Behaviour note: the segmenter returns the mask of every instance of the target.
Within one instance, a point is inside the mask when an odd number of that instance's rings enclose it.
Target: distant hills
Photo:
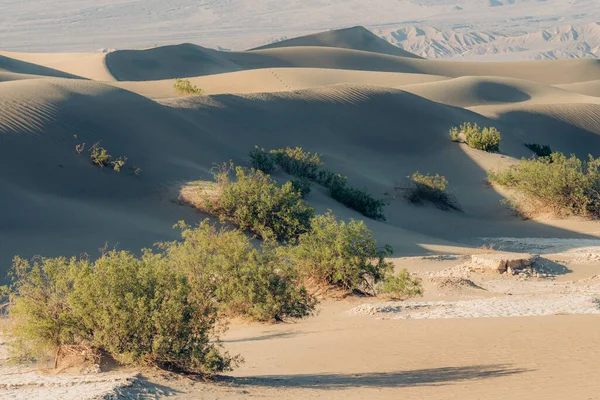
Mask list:
[[[598,58],[600,54],[600,23],[589,23],[584,25],[565,25],[554,28],[536,30],[531,32],[506,33],[465,29],[437,28],[426,26],[411,25],[397,29],[373,28],[374,33],[387,40],[391,43],[407,51],[429,59],[445,59],[462,58],[466,60],[532,60],[576,58]]]

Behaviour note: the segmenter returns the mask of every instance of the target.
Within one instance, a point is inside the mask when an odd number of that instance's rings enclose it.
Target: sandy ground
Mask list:
[[[584,157],[600,148],[600,64],[594,59],[512,63],[459,63],[400,56],[363,28],[324,33],[254,51],[220,52],[189,44],[103,53],[0,53],[0,210],[0,249],[0,282],[4,282],[12,256],[97,254],[104,245],[133,250],[179,236],[171,227],[180,219],[192,224],[206,217],[177,200],[178,188],[186,182],[209,179],[214,164],[230,160],[246,165],[253,145],[269,148],[297,145],[321,154],[328,168],[348,176],[350,182],[388,200],[385,222],[365,221],[379,242],[394,246],[396,266],[422,276],[426,297],[401,303],[361,298],[322,303],[320,315],[301,322],[271,326],[234,324],[223,340],[228,349],[245,357],[247,362],[218,383],[197,382],[187,377],[147,371],[114,371],[109,373],[58,375],[31,367],[0,366],[0,398],[161,398],[169,395],[181,399],[294,398],[452,399],[512,398],[596,399],[600,390],[600,318],[598,308],[600,261],[600,224],[596,221],[552,218],[546,214],[525,222],[500,203],[511,194],[485,183],[486,173],[531,155],[524,143],[548,144],[555,150]],[[445,175],[463,212],[445,212],[430,206],[414,206],[395,195],[404,178],[416,171]],[[479,246],[492,244],[496,250],[539,254],[535,268],[518,275],[481,274],[468,265],[468,255],[487,251]],[[449,141],[448,129],[465,121],[499,127],[503,136],[500,154],[483,153]],[[100,142],[114,157],[127,157],[127,166],[119,173],[94,166],[76,147]],[[320,212],[331,209],[342,219],[363,217],[332,200],[324,188],[315,186],[306,200]],[[172,80],[184,76],[207,91],[205,96],[181,97],[172,91]],[[5,359],[6,343],[0,345],[0,359]]]
[[[318,316],[302,321],[271,326],[258,324],[233,324],[223,338],[224,345],[230,352],[243,354],[245,361],[234,373],[215,382],[206,382],[188,377],[154,371],[130,371],[83,375],[43,373],[34,367],[0,367],[0,398],[114,399],[237,399],[250,398],[295,399],[395,399],[399,397],[410,399],[472,399],[508,397],[514,399],[598,399],[600,388],[600,371],[597,366],[600,355],[600,286],[599,263],[581,265],[569,252],[546,255],[537,262],[536,271],[542,271],[544,276],[540,278],[474,272],[465,268],[469,257],[464,255],[402,258],[395,260],[397,268],[412,266],[411,270],[421,276],[427,289],[425,297],[404,302],[389,302],[355,298],[321,303]],[[549,259],[561,258],[561,263]]]

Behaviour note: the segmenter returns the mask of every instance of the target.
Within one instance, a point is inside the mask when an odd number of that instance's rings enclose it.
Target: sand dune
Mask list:
[[[190,78],[191,82],[198,87],[202,88],[206,94],[222,94],[231,93],[242,94],[272,92],[281,92],[293,90],[300,90],[340,84],[368,85],[386,87],[401,87],[405,85],[443,80],[448,78],[435,75],[380,72],[316,68],[266,68]],[[144,96],[156,99],[173,97],[178,95],[173,88],[173,79],[157,81],[125,82],[109,82],[115,86],[133,91]]]
[[[521,79],[493,77],[479,77],[468,76],[453,79],[405,86],[402,89],[426,98],[436,101],[460,107],[465,107],[500,104],[512,104],[529,105],[539,103],[582,103],[595,102],[595,99],[555,87]]]
[[[558,87],[569,91],[586,95],[591,96],[600,97],[600,80],[593,80],[595,81],[580,82],[569,84],[559,85],[555,85]]]
[[[0,284],[13,256],[98,254],[102,246],[134,250],[179,237],[172,226],[178,219],[193,223],[208,217],[177,201],[179,186],[193,180],[210,179],[214,164],[229,161],[248,166],[248,151],[256,145],[266,148],[298,146],[321,155],[328,168],[347,176],[351,184],[389,200],[385,222],[365,220],[379,242],[392,245],[398,257],[431,254],[454,255],[447,260],[396,259],[396,264],[428,277],[421,265],[439,272],[482,244],[511,238],[514,247],[552,241],[564,244],[569,266],[586,279],[592,275],[600,232],[597,221],[539,219],[523,221],[500,203],[506,196],[485,184],[488,171],[532,155],[525,143],[549,144],[553,149],[583,157],[590,153],[600,157],[600,99],[595,87],[600,80],[600,63],[594,59],[512,63],[458,63],[418,59],[392,49],[360,28],[313,35],[246,52],[220,52],[189,44],[105,53],[50,54],[0,53],[0,188]],[[589,397],[596,393],[597,372],[592,369],[599,338],[593,334],[594,315],[567,320],[554,316],[508,323],[499,318],[492,323],[440,321],[373,321],[372,317],[353,317],[346,312],[360,304],[326,303],[324,315],[302,323],[292,338],[285,337],[290,325],[281,324],[267,330],[277,337],[260,338],[265,326],[236,327],[228,337],[227,347],[246,356],[249,363],[234,373],[247,384],[249,394],[279,398],[317,398],[334,393],[339,398],[397,398],[400,389],[413,397],[461,398],[505,397],[515,394],[500,383],[512,383],[523,398],[530,394],[565,396],[578,387]],[[477,289],[465,292],[479,316],[503,316],[509,303],[517,312],[509,315],[537,315],[593,309],[597,288],[590,283],[525,282],[515,276],[475,281]],[[416,206],[395,195],[395,188],[414,171],[444,175],[463,212],[445,212],[431,206]],[[503,134],[499,154],[486,153],[449,141],[448,129],[467,121],[498,128]],[[331,199],[325,188],[315,185],[306,200],[320,212],[330,209],[342,219],[365,218]],[[88,149],[96,142],[115,157],[128,157],[121,173],[93,165],[86,150],[78,154],[76,145]],[[558,295],[559,306],[532,313],[526,301],[508,296],[517,293],[538,296],[542,308],[549,305],[530,288]],[[551,346],[579,342],[583,329],[586,342],[576,349],[579,372],[553,379],[572,358],[572,346],[563,347],[557,362]],[[172,90],[175,77],[185,77],[206,91],[205,96],[180,96]],[[433,291],[425,305],[456,306],[453,291]],[[403,373],[381,378],[385,371],[396,371],[408,354],[409,366],[424,383],[414,386],[414,375]],[[374,371],[355,392],[359,357]],[[241,392],[211,385],[204,394],[238,399]],[[587,296],[579,303],[559,291],[577,287]],[[584,247],[585,269],[568,251]],[[481,360],[497,362],[499,356],[505,367],[472,367]],[[453,344],[462,337],[467,344],[448,353],[448,331]],[[531,391],[531,377],[550,386]],[[33,385],[28,390],[47,397],[46,389]],[[487,315],[480,304],[492,305],[498,312]],[[91,386],[75,382],[77,394]],[[529,341],[551,331],[547,341]],[[274,178],[282,182],[290,177],[276,174]],[[25,395],[18,388],[5,392]],[[145,382],[134,390],[146,390]],[[402,348],[395,342],[402,335]],[[326,386],[314,384],[325,379]]]
[[[303,46],[318,46],[351,49],[404,57],[421,59],[422,58],[393,45],[387,41],[382,39],[363,27],[358,26],[351,28],[328,31],[281,41],[253,49],[255,50]]]
[[[78,77],[63,71],[50,68],[45,66],[32,63],[17,58],[13,58],[5,55],[11,53],[0,53],[0,73],[7,73],[28,75],[32,75],[53,77],[76,78]]]
[[[422,245],[456,246],[482,236],[509,236],[515,229],[527,236],[564,237],[582,237],[577,233],[509,218],[499,195],[482,184],[486,169],[503,161],[500,155],[482,155],[450,142],[447,137],[448,127],[470,119],[486,125],[498,123],[468,110],[437,103],[404,91],[371,86],[341,85],[291,92],[167,99],[157,103],[138,95],[100,83],[68,79],[37,79],[1,83],[3,108],[0,112],[0,130],[3,140],[0,158],[18,172],[2,176],[3,187],[10,188],[0,207],[15,211],[3,217],[0,247],[4,266],[15,252],[28,255],[80,251],[94,252],[104,241],[130,248],[150,245],[158,239],[177,237],[170,227],[176,219],[196,220],[190,210],[169,202],[172,188],[182,181],[208,177],[213,164],[231,159],[243,163],[250,148],[255,145],[271,148],[299,145],[322,154],[329,168],[349,176],[354,185],[367,187],[378,196],[390,191],[396,183],[414,171],[440,173],[447,176],[466,214],[447,213],[427,207],[416,208],[400,200],[394,200],[387,209],[388,223],[367,221],[377,236],[405,253],[419,254]],[[75,145],[84,141],[88,146],[98,141],[115,156],[127,156],[129,165],[143,169],[139,179],[126,172],[116,173],[94,167],[86,157],[75,152]],[[526,153],[520,131],[511,131],[512,124],[500,122],[504,133],[503,152],[516,157]],[[328,198],[323,190],[316,190],[309,199],[321,211],[330,208],[343,217],[361,217]],[[579,140],[580,145],[592,149],[600,144],[600,136],[594,135]],[[569,143],[571,136],[558,132],[554,143]],[[448,232],[447,225],[462,227]]]
[[[169,228],[180,217],[196,220],[191,211],[170,202],[173,188],[183,181],[210,177],[209,170],[214,164],[228,160],[245,163],[248,151],[255,145],[271,148],[299,145],[322,154],[329,168],[347,175],[353,184],[366,187],[378,196],[393,192],[393,187],[414,171],[445,174],[465,213],[445,213],[429,207],[416,208],[396,198],[387,208],[388,223],[367,221],[378,237],[413,255],[438,246],[465,246],[484,236],[511,236],[514,229],[529,237],[584,237],[588,234],[576,223],[559,228],[547,223],[519,221],[500,204],[503,197],[483,184],[487,170],[530,154],[524,142],[548,143],[556,150],[584,155],[600,146],[598,99],[549,85],[600,80],[599,64],[595,59],[515,63],[457,63],[384,55],[379,43],[359,28],[311,36],[293,42],[291,46],[241,52],[219,52],[188,44],[101,54],[44,54],[2,53],[0,80],[0,157],[11,172],[0,176],[8,194],[0,200],[4,209],[16,210],[0,218],[0,257],[4,270],[13,254],[92,252],[106,240],[132,249],[178,235]],[[449,142],[447,129],[466,121],[496,126],[503,132],[502,155],[483,153]],[[99,141],[112,155],[128,157],[127,166],[143,169],[140,177],[98,169],[74,148],[85,141],[87,147]],[[172,77],[186,77],[211,95],[191,98],[177,97],[172,88]],[[309,200],[321,210],[330,208],[343,217],[360,217],[328,198],[323,190],[315,190]],[[83,234],[89,226],[94,226],[93,233]],[[447,225],[460,227],[449,232]]]

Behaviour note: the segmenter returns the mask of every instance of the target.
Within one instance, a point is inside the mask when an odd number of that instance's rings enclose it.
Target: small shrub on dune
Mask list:
[[[111,251],[94,262],[81,259],[43,258],[32,263],[16,257],[12,270],[14,282],[11,288],[11,300],[8,308],[12,323],[10,332],[16,340],[11,342],[14,360],[21,361],[33,359],[41,360],[55,358],[55,366],[63,354],[85,354],[95,360],[103,353],[126,365],[154,365],[210,375],[231,369],[238,359],[220,351],[213,341],[216,337],[215,327],[217,311],[211,298],[196,295],[185,276],[172,269],[164,257],[147,252],[141,258],[126,252]]]
[[[208,204],[211,211],[233,222],[242,228],[258,234],[263,238],[271,237],[284,242],[296,239],[301,234],[307,232],[310,228],[310,221],[314,214],[314,208],[306,204],[301,195],[294,187],[292,183],[288,182],[281,187],[268,175],[258,170],[234,167],[235,181],[231,179],[232,167],[226,165],[215,174],[217,185],[217,195],[214,204]]]
[[[189,79],[184,79],[176,78],[174,82],[173,88],[178,94],[192,96],[199,96],[204,94],[203,90],[197,87],[191,83]]]
[[[317,175],[316,182],[329,189],[331,197],[342,204],[358,212],[367,217],[377,220],[385,221],[385,217],[383,209],[387,203],[382,199],[375,199],[368,191],[359,189],[352,187],[347,184],[347,177],[340,174],[336,174],[327,170],[320,170]]]
[[[525,146],[532,151],[533,151],[536,156],[541,157],[549,157],[553,152],[550,146],[548,145],[542,145],[534,143],[526,143]]]
[[[256,146],[249,154],[251,162],[251,167],[257,170],[259,170],[267,174],[271,174],[275,169],[275,162],[271,154],[264,149]]]
[[[329,212],[323,215],[318,215],[312,220],[311,231],[300,236],[297,246],[290,249],[291,257],[296,264],[300,274],[320,285],[335,287],[350,292],[361,292],[375,296],[377,285],[389,280],[388,289],[402,291],[410,286],[412,288],[404,293],[397,292],[396,296],[412,296],[415,292],[414,287],[407,285],[403,287],[399,282],[394,286],[393,281],[404,279],[401,277],[393,278],[393,265],[384,259],[392,254],[392,248],[386,245],[383,249],[378,249],[370,231],[362,221],[352,220],[348,223],[337,221],[333,213]]]
[[[306,198],[311,191],[311,183],[308,179],[304,178],[299,178],[301,179],[296,179],[291,181],[292,186],[296,191],[300,193],[303,198]]]
[[[125,166],[127,159],[126,157],[119,157],[115,159],[111,156],[105,148],[100,145],[100,142],[96,142],[89,150],[90,154],[90,158],[93,163],[101,168],[112,166],[113,170],[119,173],[124,166]],[[84,147],[76,147],[76,151],[79,153],[83,151]],[[85,144],[81,145],[84,146]]]
[[[306,317],[314,311],[315,301],[298,281],[297,273],[276,244],[272,243],[262,243],[255,248],[248,237],[239,230],[217,229],[206,220],[195,229],[181,223],[183,242],[162,243],[161,247],[166,250],[169,261],[176,270],[185,273],[195,296],[214,298],[220,313],[226,316],[239,316],[259,321],[279,321]]]
[[[412,275],[405,269],[403,269],[396,275],[387,275],[386,277],[380,285],[379,292],[380,295],[386,296],[394,300],[405,300],[409,298],[420,296],[423,294],[423,288],[421,283],[421,279]]]
[[[323,166],[323,162],[321,160],[319,155],[306,152],[300,147],[291,148],[290,146],[282,149],[273,150],[270,152],[275,163],[281,167],[284,172],[297,177],[302,177],[314,180],[316,178],[318,169]]]
[[[596,218],[600,217],[600,159],[595,159],[590,155],[588,160],[581,160],[573,155],[567,157],[560,153],[553,153],[548,157],[533,159],[522,159],[518,165],[514,165],[500,172],[489,172],[489,180],[498,184],[515,189],[524,195],[524,213],[529,209],[551,208],[557,215],[572,215]]]
[[[460,128],[453,127],[450,131],[450,136],[452,141],[457,142],[464,141],[469,147],[488,152],[498,152],[501,139],[501,133],[494,127],[484,127],[483,129],[477,125],[477,123],[472,124],[468,122],[461,124]]]
[[[304,151],[301,147],[292,148],[288,147],[282,149],[272,150],[268,153],[263,149],[256,147],[250,154],[252,166],[266,173],[272,172],[274,168],[273,163],[281,167],[284,172],[304,180],[311,180],[329,189],[331,197],[337,201],[367,217],[379,220],[386,220],[382,208],[387,204],[385,200],[375,198],[367,191],[349,186],[346,177],[327,170],[320,169],[324,164],[321,160],[319,155]],[[295,186],[305,197],[308,192],[304,189],[309,187],[306,183],[293,181]]]
[[[397,188],[406,199],[412,203],[417,204],[421,204],[425,202],[431,202],[439,208],[443,210],[461,210],[456,201],[451,195],[447,193],[448,182],[446,178],[438,174],[434,175],[425,175],[415,171],[409,178],[408,184],[405,187]]]

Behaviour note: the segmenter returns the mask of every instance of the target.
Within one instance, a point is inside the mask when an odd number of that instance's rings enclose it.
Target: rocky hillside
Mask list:
[[[458,29],[411,25],[399,28],[372,28],[375,33],[401,48],[410,52],[429,59],[458,58],[468,60],[499,59],[537,59],[596,58],[600,57],[600,23],[591,23],[583,25],[566,25],[553,28],[534,30],[527,32],[500,32],[459,28]]]

